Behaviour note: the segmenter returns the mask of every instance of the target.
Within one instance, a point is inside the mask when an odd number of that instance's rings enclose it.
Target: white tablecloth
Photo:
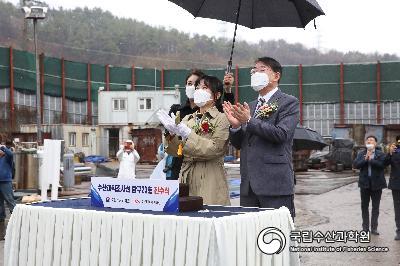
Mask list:
[[[240,265],[256,266],[261,265],[299,265],[299,254],[289,252],[289,245],[295,245],[289,238],[290,232],[294,227],[289,212],[286,208],[256,212],[252,212],[217,218],[206,218],[165,215],[153,215],[136,213],[108,212],[89,210],[22,205],[17,205],[11,217],[7,228],[4,252],[5,266],[18,265],[22,266],[45,265],[193,265],[223,265],[227,266]],[[287,243],[283,252],[277,255],[266,255],[260,252],[256,243],[257,237],[261,230],[271,226],[280,228],[286,236]]]

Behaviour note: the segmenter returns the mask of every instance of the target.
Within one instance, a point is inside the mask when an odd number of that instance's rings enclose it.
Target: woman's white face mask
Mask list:
[[[187,85],[186,88],[186,95],[189,99],[193,99],[194,98],[195,86],[193,85]]]
[[[258,92],[259,91],[261,90],[269,84],[269,78],[267,74],[262,72],[255,72],[255,73],[251,75],[251,85],[254,90]]]
[[[194,102],[198,107],[202,107],[206,105],[208,101],[212,100],[212,96],[211,93],[206,90],[202,89],[196,89],[194,93]]]

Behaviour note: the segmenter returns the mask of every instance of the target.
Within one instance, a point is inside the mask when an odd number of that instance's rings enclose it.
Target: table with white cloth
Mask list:
[[[171,213],[92,207],[89,198],[79,198],[44,202],[28,205],[17,205],[8,223],[4,251],[5,266],[14,265],[141,265],[261,265],[299,265],[299,253],[289,252],[289,246],[297,246],[290,239],[290,231],[295,229],[287,208],[273,209],[266,209],[205,205],[204,210],[199,212]],[[286,246],[280,254],[268,255],[261,252],[257,245],[257,236],[266,227],[275,227],[280,229],[286,237]]]

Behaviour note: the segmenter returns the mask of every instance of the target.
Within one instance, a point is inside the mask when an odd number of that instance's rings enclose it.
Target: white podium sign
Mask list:
[[[170,212],[179,212],[179,180],[143,179],[124,179],[108,177],[92,177],[91,182],[91,202],[92,206],[101,207],[131,209],[148,210]]]

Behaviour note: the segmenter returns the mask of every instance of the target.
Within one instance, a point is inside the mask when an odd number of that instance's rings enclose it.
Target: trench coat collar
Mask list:
[[[214,106],[212,107],[205,112],[209,117],[214,118],[219,114],[219,112],[217,108],[215,107],[217,106]],[[196,112],[190,115],[190,118],[193,118],[200,114],[199,110],[196,111]]]

